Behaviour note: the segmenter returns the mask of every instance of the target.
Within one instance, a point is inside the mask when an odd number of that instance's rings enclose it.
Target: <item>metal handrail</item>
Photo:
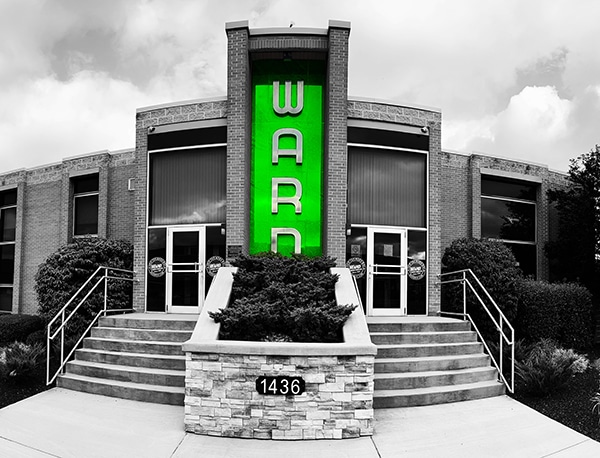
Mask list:
[[[135,271],[111,267],[99,266],[47,325],[47,347],[46,382],[49,386],[63,371],[64,367],[89,331],[96,323],[101,315],[106,316],[107,313],[131,311],[133,309],[107,309],[108,289],[108,280],[114,279],[118,280],[135,282]],[[64,354],[64,348],[65,328],[67,324],[89,297],[103,282],[104,284],[104,301],[103,307],[96,315],[66,357]],[[60,334],[60,364],[56,372],[51,377],[50,370],[50,363],[51,343]],[[103,275],[99,278],[91,288],[70,312],[65,319],[65,316],[69,307],[101,271],[104,271]],[[132,278],[110,275],[109,272],[119,272],[130,274]],[[54,333],[52,333],[52,327],[60,318],[60,324]]]
[[[454,283],[460,283],[463,287],[463,313],[445,312],[439,312],[448,315],[462,316],[470,321],[484,346],[498,372],[499,377],[510,392],[514,394],[515,330],[497,304],[483,285],[471,269],[464,269],[458,271],[443,273],[438,275],[440,285]],[[494,356],[470,314],[467,313],[467,286],[475,296],[494,324],[499,334],[499,364]],[[510,383],[506,378],[504,374],[504,343],[509,346],[511,354],[510,361]],[[498,319],[495,318],[482,298],[467,276],[471,276],[493,306],[498,315]],[[459,278],[444,280],[441,278],[460,274]],[[509,336],[504,332],[507,327],[509,331]]]

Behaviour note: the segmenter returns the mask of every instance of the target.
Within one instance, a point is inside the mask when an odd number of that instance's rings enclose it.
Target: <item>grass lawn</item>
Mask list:
[[[600,417],[592,412],[593,403],[589,400],[600,390],[600,366],[592,363],[600,356],[600,351],[589,355],[591,363],[586,372],[576,375],[564,389],[547,397],[538,397],[528,396],[519,391],[517,383],[514,398],[518,401],[555,420],[595,440],[600,442],[600,426],[598,422]]]

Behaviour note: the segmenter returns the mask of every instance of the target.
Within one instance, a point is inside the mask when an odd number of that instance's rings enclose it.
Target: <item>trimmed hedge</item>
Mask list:
[[[522,272],[517,266],[517,262],[511,250],[502,243],[485,239],[478,239],[462,238],[454,241],[445,251],[442,259],[443,267],[443,272],[451,272],[466,269],[471,269],[481,282],[509,321],[514,322],[516,317],[519,300],[519,286],[524,278]],[[486,313],[470,292],[468,296],[467,310],[476,321],[478,327],[485,335],[496,336],[495,328]],[[442,311],[462,312],[462,286],[450,284],[442,287]]]
[[[342,326],[355,307],[336,304],[334,287],[339,277],[330,273],[329,269],[335,265],[334,260],[328,257],[312,258],[297,256],[290,258],[270,253],[254,256],[244,256],[231,263],[239,269],[235,276],[229,305],[224,309],[209,314],[220,325],[220,339],[227,340],[261,341],[266,340],[289,340],[299,342],[340,342]]]
[[[527,280],[522,283],[519,293],[518,317],[516,323],[518,335],[532,342],[545,338],[551,339],[568,348],[586,349],[593,344],[594,330],[592,295],[585,287],[572,283],[551,283]]]
[[[25,342],[29,335],[37,331],[43,330],[44,324],[42,320],[39,316],[29,315],[0,315],[0,346],[12,343],[16,341]]]
[[[130,242],[121,240],[109,240],[101,238],[90,237],[77,239],[72,243],[62,247],[48,257],[45,262],[40,265],[35,277],[35,290],[37,294],[39,305],[39,314],[46,323],[52,319],[94,272],[100,266],[105,266],[129,270],[133,268],[133,247]],[[103,306],[103,287],[99,286],[73,317],[67,326],[67,337],[75,335],[80,336],[96,314]],[[111,280],[108,283],[108,309],[123,309],[131,306],[131,282]]]

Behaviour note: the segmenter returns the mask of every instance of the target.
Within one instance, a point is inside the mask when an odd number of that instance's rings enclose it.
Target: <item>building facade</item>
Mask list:
[[[226,24],[228,63],[227,97],[172,103],[137,110],[135,150],[94,153],[45,166],[0,174],[0,313],[36,313],[34,278],[39,264],[60,246],[84,235],[129,240],[134,244],[134,264],[138,280],[134,287],[134,307],[140,311],[168,313],[198,313],[218,267],[241,254],[271,251],[334,256],[340,266],[347,265],[355,275],[367,315],[435,315],[440,307],[438,279],[444,249],[457,237],[486,237],[501,240],[511,247],[526,274],[546,280],[551,270],[543,253],[544,244],[554,236],[553,213],[546,196],[549,188],[565,185],[566,177],[542,165],[474,154],[441,151],[441,110],[347,97],[349,23],[331,20],[327,29],[249,29],[247,21]]]

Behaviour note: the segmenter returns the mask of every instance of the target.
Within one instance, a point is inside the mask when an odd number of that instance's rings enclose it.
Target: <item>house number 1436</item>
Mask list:
[[[305,390],[305,382],[302,377],[279,376],[259,376],[256,381],[256,389],[259,394],[270,395],[297,395],[302,394]]]

